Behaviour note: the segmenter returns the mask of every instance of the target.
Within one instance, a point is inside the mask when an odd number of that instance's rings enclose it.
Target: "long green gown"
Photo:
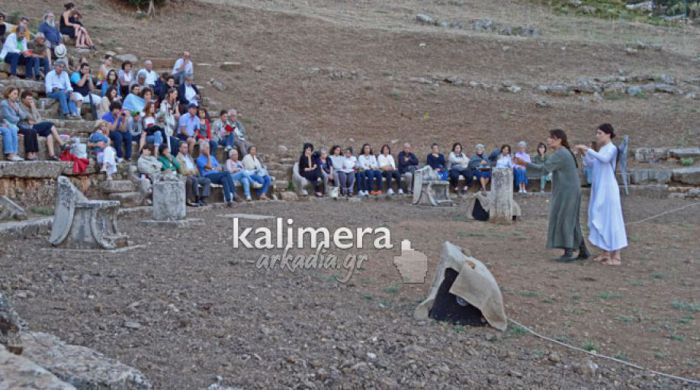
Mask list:
[[[580,208],[582,199],[579,175],[574,157],[568,149],[561,147],[542,164],[527,163],[527,168],[541,169],[552,174],[552,197],[550,205],[550,211],[547,244],[547,248],[574,249],[579,248],[583,241],[583,237],[580,222]]]

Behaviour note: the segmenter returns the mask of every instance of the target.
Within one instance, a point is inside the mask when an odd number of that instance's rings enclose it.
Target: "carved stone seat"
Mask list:
[[[72,249],[114,249],[128,246],[127,236],[118,232],[117,215],[120,203],[116,201],[88,200],[64,175],[58,178],[57,198],[52,231],[49,240],[52,245]]]
[[[292,178],[294,187],[298,195],[304,195],[304,196],[308,195],[308,188],[312,188],[312,184],[310,181],[300,174],[299,169],[299,164],[300,163],[296,162],[293,167],[292,174]]]
[[[433,206],[452,206],[453,202],[449,196],[449,181],[441,180],[436,173],[429,165],[415,171],[413,182],[413,204],[429,204]]]

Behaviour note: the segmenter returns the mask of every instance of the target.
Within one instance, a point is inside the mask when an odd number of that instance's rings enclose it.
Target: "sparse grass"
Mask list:
[[[538,297],[542,294],[538,293],[540,292],[534,291],[523,290],[523,291],[518,292],[518,295],[524,297]]]
[[[541,300],[543,301],[540,302],[548,304],[552,304],[556,301],[550,297],[547,297]]]
[[[580,6],[576,6],[570,0],[533,0],[534,2],[546,5],[555,13],[562,15],[575,15],[593,17],[612,20],[624,20],[632,22],[639,22],[659,26],[674,26],[679,24],[673,22],[667,21],[657,16],[651,15],[644,11],[630,10],[625,7],[626,3],[624,0],[582,0]]]
[[[29,209],[32,213],[40,215],[49,216],[54,215],[54,209],[51,207],[34,206]]]
[[[616,318],[617,320],[627,324],[631,323],[635,321],[635,319],[634,317],[621,315]]]
[[[388,94],[388,96],[395,100],[400,101],[402,96],[402,92],[400,90],[396,89],[392,89]]]
[[[691,166],[694,164],[694,159],[692,158],[683,158],[679,161],[681,165],[686,167]]]
[[[457,233],[457,236],[460,238],[481,237],[487,237],[487,234],[480,232],[467,232],[461,231]]]
[[[693,303],[682,301],[674,300],[671,305],[674,309],[681,311],[684,311],[694,313],[700,312],[700,304],[698,303]]]
[[[692,323],[694,321],[694,317],[691,315],[687,315],[678,320],[679,325],[680,324],[685,325]]]
[[[363,294],[362,297],[364,300],[370,301],[374,299],[374,298],[372,294]]]
[[[597,296],[601,299],[605,300],[618,299],[623,297],[622,294],[616,293],[615,292],[603,291]]]
[[[582,348],[583,349],[589,352],[596,351],[598,351],[598,347],[597,346],[593,341],[589,340],[588,340],[583,343]]]
[[[465,331],[464,326],[460,325],[456,325],[452,328],[454,332],[459,334],[464,332]]]
[[[527,330],[521,326],[515,324],[511,324],[508,329],[508,333],[513,336],[516,337],[524,336],[524,335],[528,334]]]
[[[393,294],[394,295],[399,293],[400,289],[400,285],[395,283],[383,289],[383,291],[389,294]]]
[[[631,242],[635,242],[636,243],[641,241],[640,237],[637,235],[633,234],[629,234],[628,237]]]
[[[605,100],[614,101],[622,100],[626,95],[623,93],[607,93],[609,94],[604,94],[603,96]]]
[[[615,358],[624,361],[629,361],[629,358],[623,353],[621,352],[619,352],[613,356]]]
[[[675,334],[671,334],[668,338],[674,341],[683,342],[685,339],[683,335]]]
[[[662,280],[666,277],[665,276],[664,274],[659,272],[654,272],[656,273],[652,273],[651,276],[654,279],[658,280]]]
[[[644,282],[640,280],[635,279],[628,282],[630,285],[635,286],[644,286]]]

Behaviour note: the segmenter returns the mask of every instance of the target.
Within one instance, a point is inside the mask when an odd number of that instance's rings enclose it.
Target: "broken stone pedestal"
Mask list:
[[[9,220],[27,220],[27,215],[24,209],[12,200],[5,196],[0,196],[0,221]]]
[[[495,279],[486,266],[478,260],[468,255],[459,247],[449,242],[444,242],[441,256],[441,260],[437,267],[434,280],[428,296],[414,311],[414,319],[423,320],[434,316],[435,305],[439,296],[439,291],[447,292],[447,296],[453,299],[463,310],[478,309],[487,322],[495,328],[503,331],[508,327],[500,289]],[[459,317],[461,313],[446,313],[445,317]],[[451,283],[443,286],[445,282]]]
[[[21,341],[21,326],[19,317],[10,304],[6,297],[0,291],[0,349],[7,348],[8,351],[15,354],[22,354],[23,348]]]
[[[453,202],[449,196],[449,182],[440,179],[436,172],[430,166],[426,166],[415,171],[413,182],[413,205],[424,204],[428,204],[434,206],[452,206]]]
[[[117,217],[120,203],[116,201],[89,200],[64,176],[60,176],[57,181],[57,198],[51,235],[49,240],[52,245],[70,249],[116,249],[128,246],[127,236],[118,232]]]
[[[187,219],[186,198],[186,185],[185,181],[173,174],[164,174],[154,178],[153,188],[153,195],[152,220],[142,221],[148,224],[185,227],[192,224],[203,223],[202,219]]]
[[[489,221],[500,224],[512,224],[514,215],[513,209],[513,170],[508,168],[492,170],[492,177],[489,210]]]

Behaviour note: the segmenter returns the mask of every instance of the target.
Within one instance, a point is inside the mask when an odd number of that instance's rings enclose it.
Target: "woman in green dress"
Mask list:
[[[569,146],[566,133],[562,130],[557,129],[549,131],[548,146],[555,151],[543,164],[526,163],[528,168],[539,169],[547,173],[552,173],[552,197],[550,205],[550,211],[547,244],[548,248],[564,249],[564,254],[558,260],[564,262],[587,259],[590,255],[585,245],[580,224],[580,209],[582,197],[580,187],[580,183],[576,159]],[[578,257],[574,257],[573,251],[579,249]],[[516,161],[516,163],[523,165],[525,161]]]

